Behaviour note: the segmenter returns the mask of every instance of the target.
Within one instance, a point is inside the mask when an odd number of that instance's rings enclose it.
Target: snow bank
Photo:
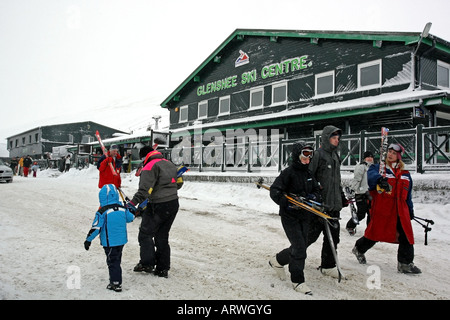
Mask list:
[[[180,191],[180,210],[171,231],[172,265],[168,279],[134,273],[132,269],[139,259],[139,245],[137,239],[139,219],[128,225],[129,242],[125,247],[122,262],[124,292],[117,293],[106,290],[108,274],[103,250],[96,239],[88,252],[84,250],[83,243],[98,207],[98,173],[95,167],[83,170],[72,169],[67,173],[51,170],[40,171],[37,178],[15,177],[13,184],[0,183],[0,299],[91,299],[210,300],[322,300],[367,300],[372,299],[429,300],[450,298],[449,249],[450,229],[448,196],[424,188],[414,193],[416,216],[434,220],[432,231],[428,233],[428,246],[424,245],[424,230],[418,223],[413,223],[415,235],[415,264],[424,271],[421,275],[413,276],[396,273],[396,245],[379,243],[366,254],[368,265],[359,265],[351,252],[354,243],[364,233],[365,221],[358,226],[356,236],[350,236],[345,229],[345,223],[351,217],[347,207],[341,211],[341,239],[338,248],[340,262],[347,279],[339,283],[334,279],[321,275],[317,268],[320,263],[321,239],[309,247],[305,270],[306,281],[315,294],[311,297],[301,295],[293,290],[289,281],[279,281],[267,262],[269,258],[288,244],[279,219],[277,206],[271,201],[267,190],[259,189],[252,183],[219,183],[187,181]],[[448,188],[450,174],[412,175],[416,183]],[[138,179],[132,174],[122,174],[123,190],[130,197],[137,191]]]

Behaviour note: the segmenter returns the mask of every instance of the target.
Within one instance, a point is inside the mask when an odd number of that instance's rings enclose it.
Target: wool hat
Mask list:
[[[370,151],[365,151],[363,155],[363,159],[367,158],[368,157],[374,157],[373,153]]]
[[[139,156],[141,159],[146,157],[149,152],[153,151],[153,148],[150,146],[144,146],[144,147],[140,149],[139,154]]]
[[[113,144],[112,146],[111,144],[110,150],[119,150],[119,148],[117,144]]]

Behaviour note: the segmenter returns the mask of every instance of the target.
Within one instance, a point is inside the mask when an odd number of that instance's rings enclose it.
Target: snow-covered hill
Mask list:
[[[338,250],[341,265],[347,279],[339,283],[334,279],[321,275],[317,268],[320,263],[321,239],[309,247],[305,270],[306,280],[315,295],[306,297],[294,291],[289,281],[280,281],[268,264],[268,259],[288,244],[277,213],[278,208],[271,200],[267,191],[256,189],[253,184],[198,182],[186,182],[180,192],[180,209],[171,231],[172,265],[168,279],[132,272],[133,267],[139,261],[139,245],[137,239],[140,218],[128,225],[129,242],[125,247],[122,261],[123,277],[123,292],[117,293],[106,290],[108,275],[104,253],[97,238],[88,252],[84,250],[83,243],[98,207],[98,173],[95,167],[84,170],[71,169],[67,174],[49,170],[39,172],[37,178],[15,177],[13,184],[0,183],[0,299],[101,299],[202,300],[316,300],[321,299],[332,300],[398,299],[403,300],[428,299],[450,299],[449,248],[450,232],[449,201],[443,194],[417,190],[414,194],[416,216],[434,220],[432,231],[428,233],[428,246],[424,245],[424,230],[418,223],[413,223],[415,234],[415,264],[423,270],[421,275],[398,274],[396,267],[397,245],[379,243],[366,254],[368,265],[359,265],[351,251],[356,240],[363,235],[365,224],[361,224],[353,238],[345,231],[345,223],[350,216],[348,208],[342,209],[341,238]],[[138,180],[133,174],[124,174],[123,179],[123,190],[130,197],[137,190]],[[450,174],[428,175],[428,180],[448,187]],[[425,181],[426,175],[413,175],[413,179]]]

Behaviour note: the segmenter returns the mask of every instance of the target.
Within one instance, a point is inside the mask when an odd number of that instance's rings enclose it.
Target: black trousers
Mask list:
[[[149,204],[143,214],[138,236],[138,239],[140,247],[140,264],[147,266],[154,267],[158,270],[170,270],[170,256],[169,233],[179,208],[178,199],[161,203],[153,203]]]
[[[307,238],[309,225],[309,213],[297,211],[291,214],[283,214],[281,217],[281,222],[287,237],[290,242],[291,246],[279,252],[276,256],[277,261],[282,265],[289,264],[289,271],[291,275],[291,281],[294,283],[301,283],[305,282],[304,271],[305,261],[307,256],[306,251]]]
[[[106,262],[108,267],[109,273],[109,277],[110,283],[116,283],[121,284],[122,282],[122,274],[121,263],[122,253],[124,245],[120,245],[122,246],[104,247],[104,249],[106,256]]]
[[[307,241],[307,245],[308,247],[317,240],[323,231],[323,238],[321,254],[321,267],[326,269],[335,267],[336,263],[325,228],[324,222],[326,223],[323,219],[316,216],[312,216],[309,229]],[[336,226],[336,228],[330,227],[330,229],[335,249],[337,249],[337,245],[340,241],[340,225],[337,219],[333,222]],[[340,211],[329,212],[328,214],[333,217],[340,217]]]
[[[397,253],[397,258],[398,262],[408,264],[413,262],[414,258],[414,245],[410,244],[404,232],[399,219],[397,221],[397,230],[399,234],[398,240],[399,242]],[[378,242],[368,239],[363,236],[356,241],[356,246],[359,252],[364,253],[374,246]]]

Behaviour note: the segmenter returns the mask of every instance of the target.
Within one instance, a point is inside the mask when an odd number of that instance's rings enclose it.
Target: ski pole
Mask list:
[[[342,279],[346,279],[346,278],[343,274],[341,269],[340,266],[337,254],[336,247],[335,247],[331,232],[331,231],[328,224],[324,222],[325,229],[329,242],[330,248],[332,252],[333,256],[335,260],[336,266],[338,273],[338,283],[340,283]]]
[[[428,238],[427,236],[428,232],[432,230],[428,225],[429,224],[433,225],[434,223],[434,221],[414,216],[416,217],[412,218],[424,228],[425,236],[424,246],[428,244]],[[424,224],[419,221],[420,220],[424,221],[428,224],[427,225]]]
[[[125,199],[127,202],[131,200],[126,196],[126,195],[121,188],[121,187],[116,188],[118,189],[123,201],[125,202]]]

